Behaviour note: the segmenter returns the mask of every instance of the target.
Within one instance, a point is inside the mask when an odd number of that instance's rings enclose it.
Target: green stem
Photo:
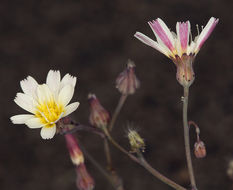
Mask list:
[[[110,172],[112,169],[112,161],[111,157],[110,150],[108,142],[108,141],[105,137],[104,142],[104,149],[106,157],[107,164],[107,168]]]
[[[142,166],[155,177],[157,178],[166,184],[177,190],[188,190],[171,180],[166,177],[159,172],[148,164],[145,159],[141,156],[139,156],[139,158],[136,157],[130,153],[121,146],[114,140],[106,129],[104,131],[107,137],[112,144],[122,152],[128,156],[134,161]]]
[[[194,190],[196,190],[197,189],[195,180],[193,168],[192,163],[190,147],[189,130],[188,120],[187,117],[188,105],[189,87],[185,86],[184,87],[184,95],[182,101],[183,99],[183,119],[184,135],[184,139],[185,147],[186,157],[188,169],[191,185]]]
[[[114,125],[118,115],[127,97],[127,95],[122,94],[119,101],[117,106],[114,112],[108,128],[109,128],[109,131],[112,131]]]

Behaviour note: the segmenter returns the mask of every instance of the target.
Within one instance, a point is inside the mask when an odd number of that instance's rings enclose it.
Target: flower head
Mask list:
[[[184,85],[188,86],[191,85],[194,79],[194,73],[192,67],[192,63],[195,57],[204,43],[210,35],[218,22],[218,19],[211,17],[207,24],[203,29],[200,34],[198,34],[192,41],[190,21],[182,22],[177,22],[176,27],[176,34],[170,31],[164,22],[159,18],[155,20],[148,23],[156,37],[157,41],[151,39],[145,35],[137,31],[134,36],[141,41],[146,44],[154,48],[162,53],[171,59],[176,64],[177,68],[177,79],[180,84],[184,86]]]
[[[128,131],[128,136],[129,142],[131,146],[132,152],[136,152],[140,150],[144,151],[145,147],[145,145],[144,141],[141,137],[136,130],[130,129]]]
[[[137,88],[139,88],[140,84],[140,83],[135,74],[135,64],[130,60],[128,60],[127,67],[122,73],[120,73],[116,80],[116,87],[121,93],[125,95],[134,94]]]
[[[90,105],[90,113],[89,120],[91,124],[92,125],[99,128],[103,128],[107,127],[108,124],[110,120],[110,116],[108,112],[100,103],[97,97],[93,94],[89,94],[88,96],[88,100]]]
[[[79,105],[79,101],[68,105],[73,96],[76,82],[76,77],[72,77],[71,75],[67,74],[61,79],[59,71],[50,70],[47,75],[46,84],[38,84],[34,78],[30,76],[20,82],[23,93],[17,93],[16,97],[14,100],[16,104],[31,114],[22,114],[13,116],[9,119],[15,124],[26,124],[30,128],[41,128],[41,137],[44,139],[52,139],[56,132],[56,123],[62,118],[68,115],[77,109]]]

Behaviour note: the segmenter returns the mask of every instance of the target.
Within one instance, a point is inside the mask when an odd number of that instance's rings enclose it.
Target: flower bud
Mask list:
[[[128,133],[128,136],[129,142],[131,146],[132,152],[137,152],[139,150],[143,150],[145,149],[145,145],[144,141],[137,132],[138,131],[132,130],[130,129]]]
[[[195,74],[194,73],[192,64],[193,60],[194,59],[192,55],[187,56],[186,54],[183,54],[182,57],[177,56],[175,60],[174,58],[173,61],[176,65],[177,69],[176,77],[178,82],[183,86],[189,87],[193,82],[195,78]]]
[[[93,179],[87,171],[85,166],[83,163],[76,167],[77,178],[76,181],[77,188],[80,190],[90,190],[94,189],[94,181]]]
[[[96,96],[94,94],[90,94],[89,93],[88,98],[90,105],[90,113],[89,120],[91,124],[92,125],[99,128],[103,128],[107,127],[108,124],[110,119],[110,115],[109,115],[108,111],[106,111],[100,103]]]
[[[206,155],[206,149],[204,143],[201,141],[197,141],[194,145],[194,153],[197,159],[198,158],[204,158]]]
[[[140,84],[140,83],[135,74],[135,64],[130,60],[128,60],[127,67],[122,73],[120,73],[116,80],[116,87],[121,93],[125,95],[134,94],[137,88],[139,88]]]
[[[69,151],[71,159],[73,164],[77,166],[83,163],[84,163],[84,157],[82,152],[79,147],[78,143],[74,136],[71,134],[66,134],[65,136],[64,134],[66,141],[67,147]]]

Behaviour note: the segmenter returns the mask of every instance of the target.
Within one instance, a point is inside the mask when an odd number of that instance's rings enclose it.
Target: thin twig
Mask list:
[[[104,130],[105,133],[111,143],[122,152],[126,154],[128,156],[134,161],[142,166],[155,177],[157,178],[166,184],[172,187],[177,190],[188,190],[171,180],[166,177],[159,172],[148,164],[144,159],[139,159],[132,154],[130,153],[117,143],[111,136],[108,132],[107,130]]]
[[[116,186],[114,181],[112,179],[108,172],[104,169],[102,167],[90,154],[81,144],[80,146],[85,156],[102,174],[109,182],[112,186],[113,188],[117,190],[118,187]]]
[[[112,131],[114,125],[118,115],[121,109],[124,104],[125,101],[127,97],[127,95],[122,94],[119,101],[117,106],[113,114],[112,118],[108,127],[110,132],[111,131]]]
[[[141,152],[139,151],[137,151],[137,154],[142,166],[146,169],[153,175],[155,176],[162,181],[168,185],[172,187],[177,190],[186,190],[185,188],[177,184],[173,181],[169,179],[161,174],[156,170],[152,167],[150,165],[145,159]]]
[[[182,100],[183,102],[183,119],[184,135],[184,139],[185,147],[186,157],[188,169],[191,185],[194,190],[197,190],[194,174],[192,163],[191,156],[190,147],[189,130],[188,120],[187,117],[188,105],[189,87],[184,87],[184,95]]]
[[[104,142],[104,149],[106,157],[107,164],[107,168],[110,172],[113,168],[112,167],[112,161],[111,157],[110,150],[108,142],[108,141],[105,137]]]

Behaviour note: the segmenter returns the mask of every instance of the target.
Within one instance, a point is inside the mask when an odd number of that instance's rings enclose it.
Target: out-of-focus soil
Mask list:
[[[230,0],[221,1],[213,0],[200,1],[180,0],[130,0],[126,1],[122,0],[111,1],[107,0],[93,1],[76,0],[56,1],[52,0],[30,1],[10,1],[2,0],[0,4],[0,107],[1,122],[0,131],[0,190],[64,190],[75,189],[75,171],[70,159],[62,136],[58,135],[51,140],[42,140],[38,130],[32,130],[23,125],[13,125],[8,118],[13,115],[25,112],[15,104],[13,100],[17,92],[21,91],[19,82],[30,74],[41,83],[45,81],[47,73],[50,69],[60,70],[62,74],[69,73],[78,77],[77,85],[73,101],[77,100],[81,103],[79,109],[71,115],[77,122],[88,123],[89,108],[87,101],[87,94],[91,92],[96,94],[105,108],[112,113],[120,96],[119,92],[115,89],[115,78],[125,67],[126,62],[129,58],[136,62],[136,72],[141,82],[141,87],[135,94],[127,99],[114,129],[114,136],[122,146],[129,149],[125,131],[128,122],[132,123],[139,128],[139,132],[146,142],[145,157],[151,165],[180,184],[188,187],[189,183],[183,143],[182,106],[180,99],[183,93],[182,88],[175,79],[175,66],[169,59],[155,50],[143,44],[133,37],[135,31],[140,31],[153,38],[153,34],[146,22],[161,17],[173,31],[177,21],[191,20],[194,36],[196,32],[196,24],[205,25],[211,16],[218,17],[220,21],[216,28],[199,53],[194,64],[196,79],[190,90],[189,117],[200,125],[202,140],[206,143],[207,151],[207,157],[200,160],[193,158],[194,169],[199,190],[231,190],[233,182],[226,175],[228,162],[233,158],[233,93],[233,16],[232,12],[233,4]],[[111,146],[113,162],[118,174],[124,179],[125,190],[156,189],[167,190],[172,189],[154,178],[147,172]],[[105,166],[105,162],[102,139],[95,135],[80,131],[77,135],[80,141],[96,160]],[[96,190],[112,188],[102,175],[87,159],[86,166],[96,182]],[[191,128],[191,145],[195,144],[195,132]]]

